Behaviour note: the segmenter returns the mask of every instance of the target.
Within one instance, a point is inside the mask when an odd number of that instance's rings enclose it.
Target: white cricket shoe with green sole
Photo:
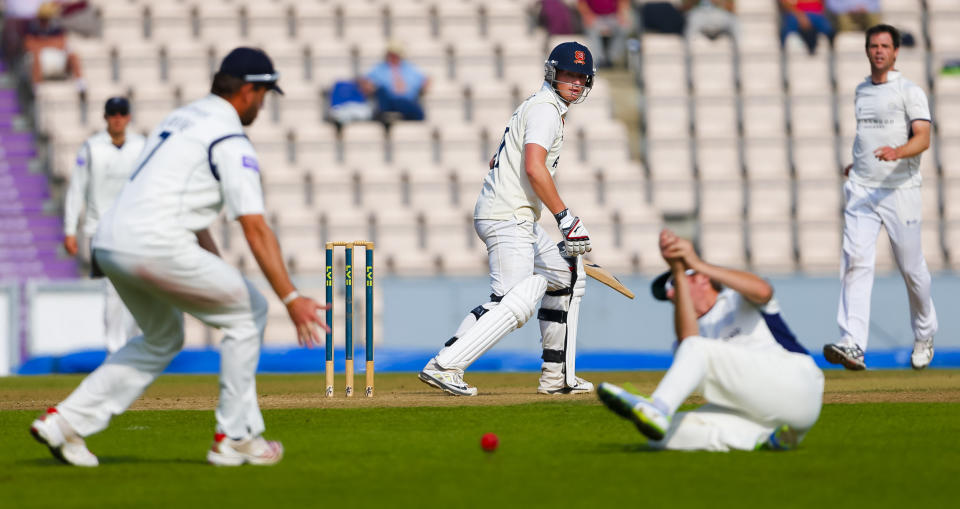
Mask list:
[[[649,399],[631,393],[620,387],[604,382],[597,387],[597,392],[600,399],[608,408],[620,416],[633,422],[637,429],[649,439],[658,441],[663,439],[670,424],[670,417],[655,407]]]

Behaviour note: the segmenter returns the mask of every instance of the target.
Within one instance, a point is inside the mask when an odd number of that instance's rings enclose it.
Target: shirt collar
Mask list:
[[[866,79],[869,82],[874,85],[880,85],[893,82],[894,81],[900,79],[902,75],[899,71],[892,70],[887,73],[886,81],[883,83],[873,83],[872,76],[867,76]]]
[[[559,95],[550,83],[544,81],[540,91],[548,91],[554,102],[559,108],[561,115],[565,115],[569,108],[568,104],[563,100],[561,99]]]
[[[224,119],[236,124],[238,127],[242,128],[242,124],[238,113],[231,103],[219,96],[211,93],[205,99],[214,113]]]

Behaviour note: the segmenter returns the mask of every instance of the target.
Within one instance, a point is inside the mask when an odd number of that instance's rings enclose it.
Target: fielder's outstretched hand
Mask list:
[[[592,250],[589,234],[579,217],[571,215],[567,209],[555,215],[563,236],[564,246],[564,251],[570,256],[575,256],[582,255]]]
[[[321,345],[321,340],[320,335],[317,329],[318,326],[326,332],[330,332],[330,329],[320,316],[319,312],[329,309],[329,304],[325,305],[321,305],[312,299],[302,296],[296,298],[287,305],[287,310],[291,319],[295,326],[297,331],[299,345],[305,347],[310,348],[314,345]]]
[[[683,262],[687,268],[696,268],[701,261],[694,248],[692,243],[688,240],[678,236],[669,229],[663,229],[660,234],[660,240],[659,244],[662,257],[670,264],[677,261]]]

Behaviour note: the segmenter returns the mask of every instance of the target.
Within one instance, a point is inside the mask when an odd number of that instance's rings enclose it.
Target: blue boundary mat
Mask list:
[[[668,352],[620,351],[583,351],[577,357],[577,369],[584,371],[639,370],[667,370],[672,360],[672,354]],[[316,373],[324,371],[325,349],[288,348],[284,349],[268,348],[261,352],[258,373]],[[45,356],[28,359],[16,372],[22,375],[90,373],[106,359],[106,351],[83,351],[59,356]],[[537,353],[510,351],[486,353],[470,367],[470,371],[496,371],[539,372],[541,361]],[[418,372],[437,351],[382,348],[376,351],[376,372]],[[186,374],[214,374],[219,372],[220,362],[219,351],[212,349],[187,349],[178,354],[164,372]],[[867,352],[865,361],[869,369],[901,369],[910,367],[910,348]],[[960,349],[937,350],[931,368],[960,368]],[[360,348],[354,357],[358,372],[364,372],[365,354]],[[344,372],[344,351],[336,350],[335,372]],[[814,358],[820,367],[826,369],[842,369],[826,362],[818,353]]]

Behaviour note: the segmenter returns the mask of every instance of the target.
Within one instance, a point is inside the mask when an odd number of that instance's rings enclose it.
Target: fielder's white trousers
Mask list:
[[[235,439],[264,432],[264,422],[258,406],[255,382],[255,375],[266,322],[267,304],[262,295],[235,268],[198,246],[192,246],[170,257],[152,258],[98,249],[94,253],[97,263],[110,280],[143,331],[143,335],[132,338],[118,351],[107,358],[57,409],[81,436],[86,436],[104,430],[112,417],[125,411],[165,368],[182,347],[184,341],[183,312],[187,312],[209,325],[221,329],[224,334],[221,346],[220,400],[215,414],[218,430]]]
[[[569,265],[560,255],[556,242],[552,240],[538,223],[530,221],[506,220],[487,220],[479,219],[474,221],[477,234],[487,247],[492,293],[502,297],[516,284],[534,274],[542,275],[547,281],[547,290],[554,290],[569,287],[571,279]]]
[[[140,330],[133,316],[126,307],[116,290],[107,278],[103,280],[105,285],[104,292],[105,305],[104,314],[105,340],[107,351],[112,354],[117,351],[131,338],[140,334]]]
[[[813,426],[820,414],[824,382],[823,374],[809,355],[789,352],[781,349],[758,350],[714,339],[690,337],[681,342],[671,366],[653,394],[653,398],[658,399],[668,405],[671,412],[675,411],[692,392],[701,392],[708,403],[692,411],[675,413],[664,439],[650,444],[659,449],[726,451],[731,449],[752,450],[778,427],[785,424],[803,434]]]
[[[921,232],[922,226],[921,216],[922,208],[920,188],[872,188],[848,181],[844,185],[845,202],[842,250],[842,279],[838,312],[838,321],[842,344],[856,344],[866,352],[868,340],[871,296],[875,269],[876,243],[881,227],[885,228],[890,240],[895,260],[905,282],[909,300],[912,329],[916,339],[932,338],[937,331],[938,323],[931,295],[931,277],[922,252]]]

